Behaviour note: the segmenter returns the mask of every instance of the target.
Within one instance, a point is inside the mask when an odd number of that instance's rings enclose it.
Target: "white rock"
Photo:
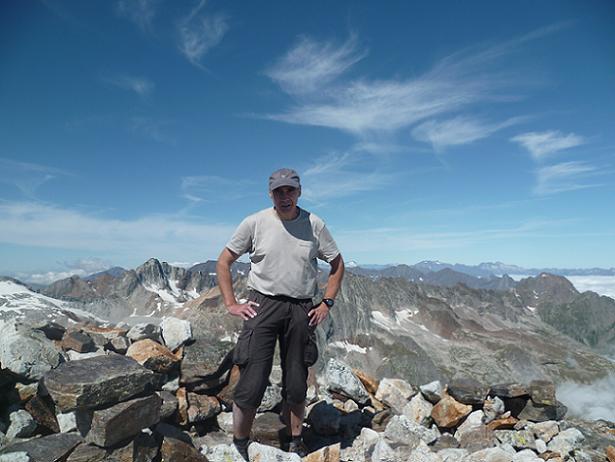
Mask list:
[[[47,339],[42,332],[16,330],[12,331],[5,325],[2,335],[0,335],[0,362],[3,368],[9,370],[15,374],[33,380],[38,380],[42,378],[45,373],[58,366],[63,358],[55,347],[51,340]]]
[[[98,350],[92,352],[82,353],[73,350],[69,350],[64,353],[68,360],[73,361],[81,360],[90,358],[98,356],[103,356],[109,354],[105,350],[101,349],[96,349]]]
[[[268,461],[275,462],[301,462],[299,455],[292,453],[288,453],[277,448],[256,443],[251,443],[248,448],[248,452],[250,460]]]
[[[239,453],[233,444],[219,444],[207,449],[206,444],[201,448],[201,452],[207,457],[210,462],[246,462],[243,458]]]
[[[547,451],[547,446],[546,442],[541,439],[536,439],[535,441],[536,451],[540,454],[541,454]]]
[[[132,342],[134,342],[145,339],[150,339],[155,341],[161,343],[161,339],[160,334],[161,334],[160,327],[153,324],[147,323],[140,323],[135,325],[128,331],[127,336]]]
[[[402,413],[403,409],[409,401],[417,392],[409,383],[401,379],[393,379],[385,378],[380,381],[375,398],[391,407],[398,414]]]
[[[328,388],[349,397],[358,403],[362,404],[366,404],[370,402],[370,396],[362,383],[354,374],[349,366],[335,359],[330,359],[327,364],[325,371],[325,375]]]
[[[162,390],[172,392],[170,393],[175,393],[180,387],[179,380],[179,376],[167,382],[162,386]]]
[[[192,331],[190,322],[188,321],[172,317],[165,317],[160,325],[162,332],[162,336],[167,347],[171,350],[175,350],[187,342],[192,339]]]
[[[442,398],[443,388],[441,381],[437,380],[430,383],[420,386],[419,388],[424,397],[433,404],[435,404]]]
[[[407,460],[407,462],[443,462],[442,458],[437,454],[431,451],[426,445],[422,444],[411,452],[410,456]]]
[[[559,424],[555,421],[546,421],[532,424],[531,429],[537,437],[548,443],[552,440],[551,439],[559,433]]]
[[[6,434],[6,437],[10,440],[17,438],[26,438],[32,436],[37,427],[37,423],[27,411],[23,410],[18,410],[10,413],[10,424]]]
[[[271,411],[282,402],[282,388],[275,384],[270,384],[266,389],[262,400],[260,405],[257,410],[257,412],[264,412]]]
[[[395,443],[399,443],[413,447],[417,447],[421,440],[427,444],[434,442],[441,435],[439,431],[435,426],[429,429],[412,421],[403,415],[392,417],[386,427],[384,433],[387,438]]]
[[[233,416],[232,412],[222,412],[216,416],[219,427],[225,432],[231,434],[233,433]]]
[[[544,461],[535,454],[532,450],[528,449],[523,449],[525,450],[520,451],[513,456],[513,462],[542,462]]]
[[[371,453],[371,457],[370,458],[371,462],[397,462],[394,450],[382,439],[379,439],[376,443]]]
[[[0,462],[31,462],[32,459],[30,457],[26,452],[20,451],[22,452],[14,452],[0,455]]]
[[[559,452],[562,457],[566,456],[575,449],[579,449],[581,443],[585,438],[583,434],[576,428],[570,428],[553,437],[553,438],[548,444],[548,450],[556,452]]]
[[[471,454],[463,461],[465,462],[512,462],[513,456],[507,452],[498,447],[494,447],[478,451]]]
[[[346,413],[350,413],[359,409],[359,407],[357,403],[353,400],[349,399],[344,403],[343,408]]]
[[[468,451],[466,449],[458,448],[448,448],[438,451],[437,453],[441,458],[443,462],[462,462],[467,455],[468,455]]]
[[[56,415],[60,430],[61,433],[65,433],[77,430],[77,425],[76,412],[69,412],[67,413],[60,413]]]
[[[433,409],[433,405],[422,396],[422,394],[418,393],[403,407],[402,414],[406,416],[411,420],[422,425],[428,425],[431,421],[431,413]]]
[[[484,425],[483,424],[484,414],[482,410],[478,410],[469,414],[465,420],[457,429],[454,436],[457,440],[460,440],[463,434],[474,430]]]

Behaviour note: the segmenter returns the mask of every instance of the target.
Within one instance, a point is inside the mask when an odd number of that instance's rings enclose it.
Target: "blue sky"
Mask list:
[[[528,267],[615,267],[615,133],[615,5],[612,1],[428,2],[217,2],[145,0],[24,2],[15,0],[0,5],[0,272],[40,281],[71,273],[84,274],[113,264],[131,268],[151,257],[184,264],[215,258],[243,216],[268,206],[267,177],[271,171],[286,165],[300,171],[304,187],[300,205],[325,218],[346,259],[364,263],[414,263],[428,258],[470,264],[497,260]]]

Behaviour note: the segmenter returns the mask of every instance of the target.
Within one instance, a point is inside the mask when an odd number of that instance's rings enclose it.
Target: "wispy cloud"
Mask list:
[[[73,176],[70,172],[60,169],[44,165],[32,163],[20,162],[4,158],[0,158],[0,183],[12,185],[18,189],[27,199],[35,199],[37,191],[42,185],[50,181],[59,177]]]
[[[336,44],[332,42],[318,42],[308,37],[300,37],[295,45],[283,56],[264,72],[285,91],[292,94],[308,94],[324,88],[349,68],[366,56],[367,52],[359,50],[356,36],[352,35],[343,44]]]
[[[9,244],[47,248],[56,248],[91,253],[104,253],[105,257],[111,259],[115,258],[144,260],[153,256],[165,259],[193,260],[200,255],[207,257],[218,254],[233,231],[235,226],[223,224],[211,224],[165,215],[151,215],[128,219],[106,218],[93,213],[86,213],[72,209],[31,202],[16,202],[0,201],[0,242]]]
[[[83,277],[111,268],[112,264],[107,260],[95,257],[91,257],[74,261],[70,261],[59,262],[58,267],[50,271],[37,271],[16,273],[15,276],[20,280],[31,283],[45,284],[49,284],[56,281],[76,275],[76,276]]]
[[[229,28],[227,15],[220,13],[203,14],[203,10],[206,4],[206,0],[201,0],[197,6],[184,18],[178,23],[179,45],[180,52],[194,65],[203,69],[202,59],[209,51],[220,43]]]
[[[601,185],[589,181],[589,179],[597,175],[607,173],[600,170],[596,167],[585,162],[576,161],[572,161],[541,167],[536,170],[537,181],[534,190],[534,194],[539,195],[548,195],[562,192],[589,188]]]
[[[418,125],[412,131],[412,135],[415,139],[431,144],[436,151],[441,151],[450,146],[469,144],[480,139],[486,138],[498,131],[521,122],[527,119],[523,117],[515,117],[499,123],[490,123],[479,119],[466,116],[459,116],[454,118],[442,121],[434,120],[429,120]]]
[[[126,18],[133,22],[144,32],[151,32],[153,21],[156,14],[156,9],[158,4],[158,0],[118,0],[115,5],[115,10],[118,15]]]
[[[531,153],[534,159],[538,160],[555,153],[559,151],[579,146],[585,143],[585,139],[581,136],[574,133],[565,134],[559,131],[546,131],[542,132],[530,132],[521,134],[511,138],[511,141],[518,143]]]
[[[360,157],[357,153],[346,152],[346,153],[334,153],[320,158],[303,172],[302,178],[302,194],[305,199],[316,204],[321,204],[333,197],[337,198],[350,196],[358,193],[380,189],[393,183],[397,176],[393,173],[375,170],[369,165],[362,163]]]
[[[465,110],[480,102],[509,101],[515,97],[504,93],[502,89],[518,87],[520,81],[488,70],[493,63],[530,41],[558,30],[563,26],[558,25],[539,30],[503,43],[481,48],[477,47],[453,54],[437,62],[431,69],[416,77],[373,80],[366,78],[342,79],[341,75],[364,56],[354,37],[339,46],[304,38],[284,55],[273,68],[267,71],[268,75],[286,90],[302,94],[302,100],[283,112],[263,116],[270,119],[288,123],[328,127],[351,133],[365,139],[379,133],[389,133],[415,125],[427,119]],[[296,57],[306,57],[311,62],[324,63],[311,74]],[[466,138],[477,138],[476,127],[469,127],[466,122]],[[317,87],[321,90],[317,93],[309,91]],[[492,128],[499,124],[487,124]]]
[[[150,80],[144,77],[131,76],[127,75],[118,75],[114,76],[103,76],[102,79],[104,82],[122,89],[136,93],[139,97],[146,97],[154,90],[155,84]]]
[[[256,194],[258,186],[256,182],[249,180],[233,178],[225,178],[217,176],[212,176],[202,175],[200,176],[186,176],[181,179],[181,196],[193,203],[208,202],[217,201],[215,202],[238,200]],[[262,184],[262,193],[266,194],[265,183]]]

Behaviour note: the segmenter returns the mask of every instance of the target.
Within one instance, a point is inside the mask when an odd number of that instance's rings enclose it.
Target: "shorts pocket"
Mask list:
[[[246,365],[248,363],[250,356],[250,346],[253,330],[249,329],[244,329],[240,334],[236,345],[234,350],[233,357],[233,362],[235,365],[242,366]]]
[[[309,367],[315,364],[318,359],[318,349],[316,341],[316,336],[314,332],[310,332],[307,342],[305,346],[304,355],[304,364]]]

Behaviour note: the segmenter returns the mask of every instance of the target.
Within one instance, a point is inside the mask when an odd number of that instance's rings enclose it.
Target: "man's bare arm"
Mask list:
[[[334,299],[339,291],[343,278],[345,268],[342,256],[340,254],[330,262],[331,269],[328,278],[324,298],[329,298]],[[329,312],[329,308],[325,303],[321,303],[312,309],[308,314],[310,321],[310,325],[313,326],[320,324],[327,316]]]
[[[228,311],[233,315],[238,316],[245,320],[256,316],[256,312],[252,306],[258,306],[257,303],[250,301],[241,304],[237,302],[232,285],[231,264],[237,260],[239,256],[225,247],[218,258],[216,269],[218,283],[223,299],[225,305]]]

